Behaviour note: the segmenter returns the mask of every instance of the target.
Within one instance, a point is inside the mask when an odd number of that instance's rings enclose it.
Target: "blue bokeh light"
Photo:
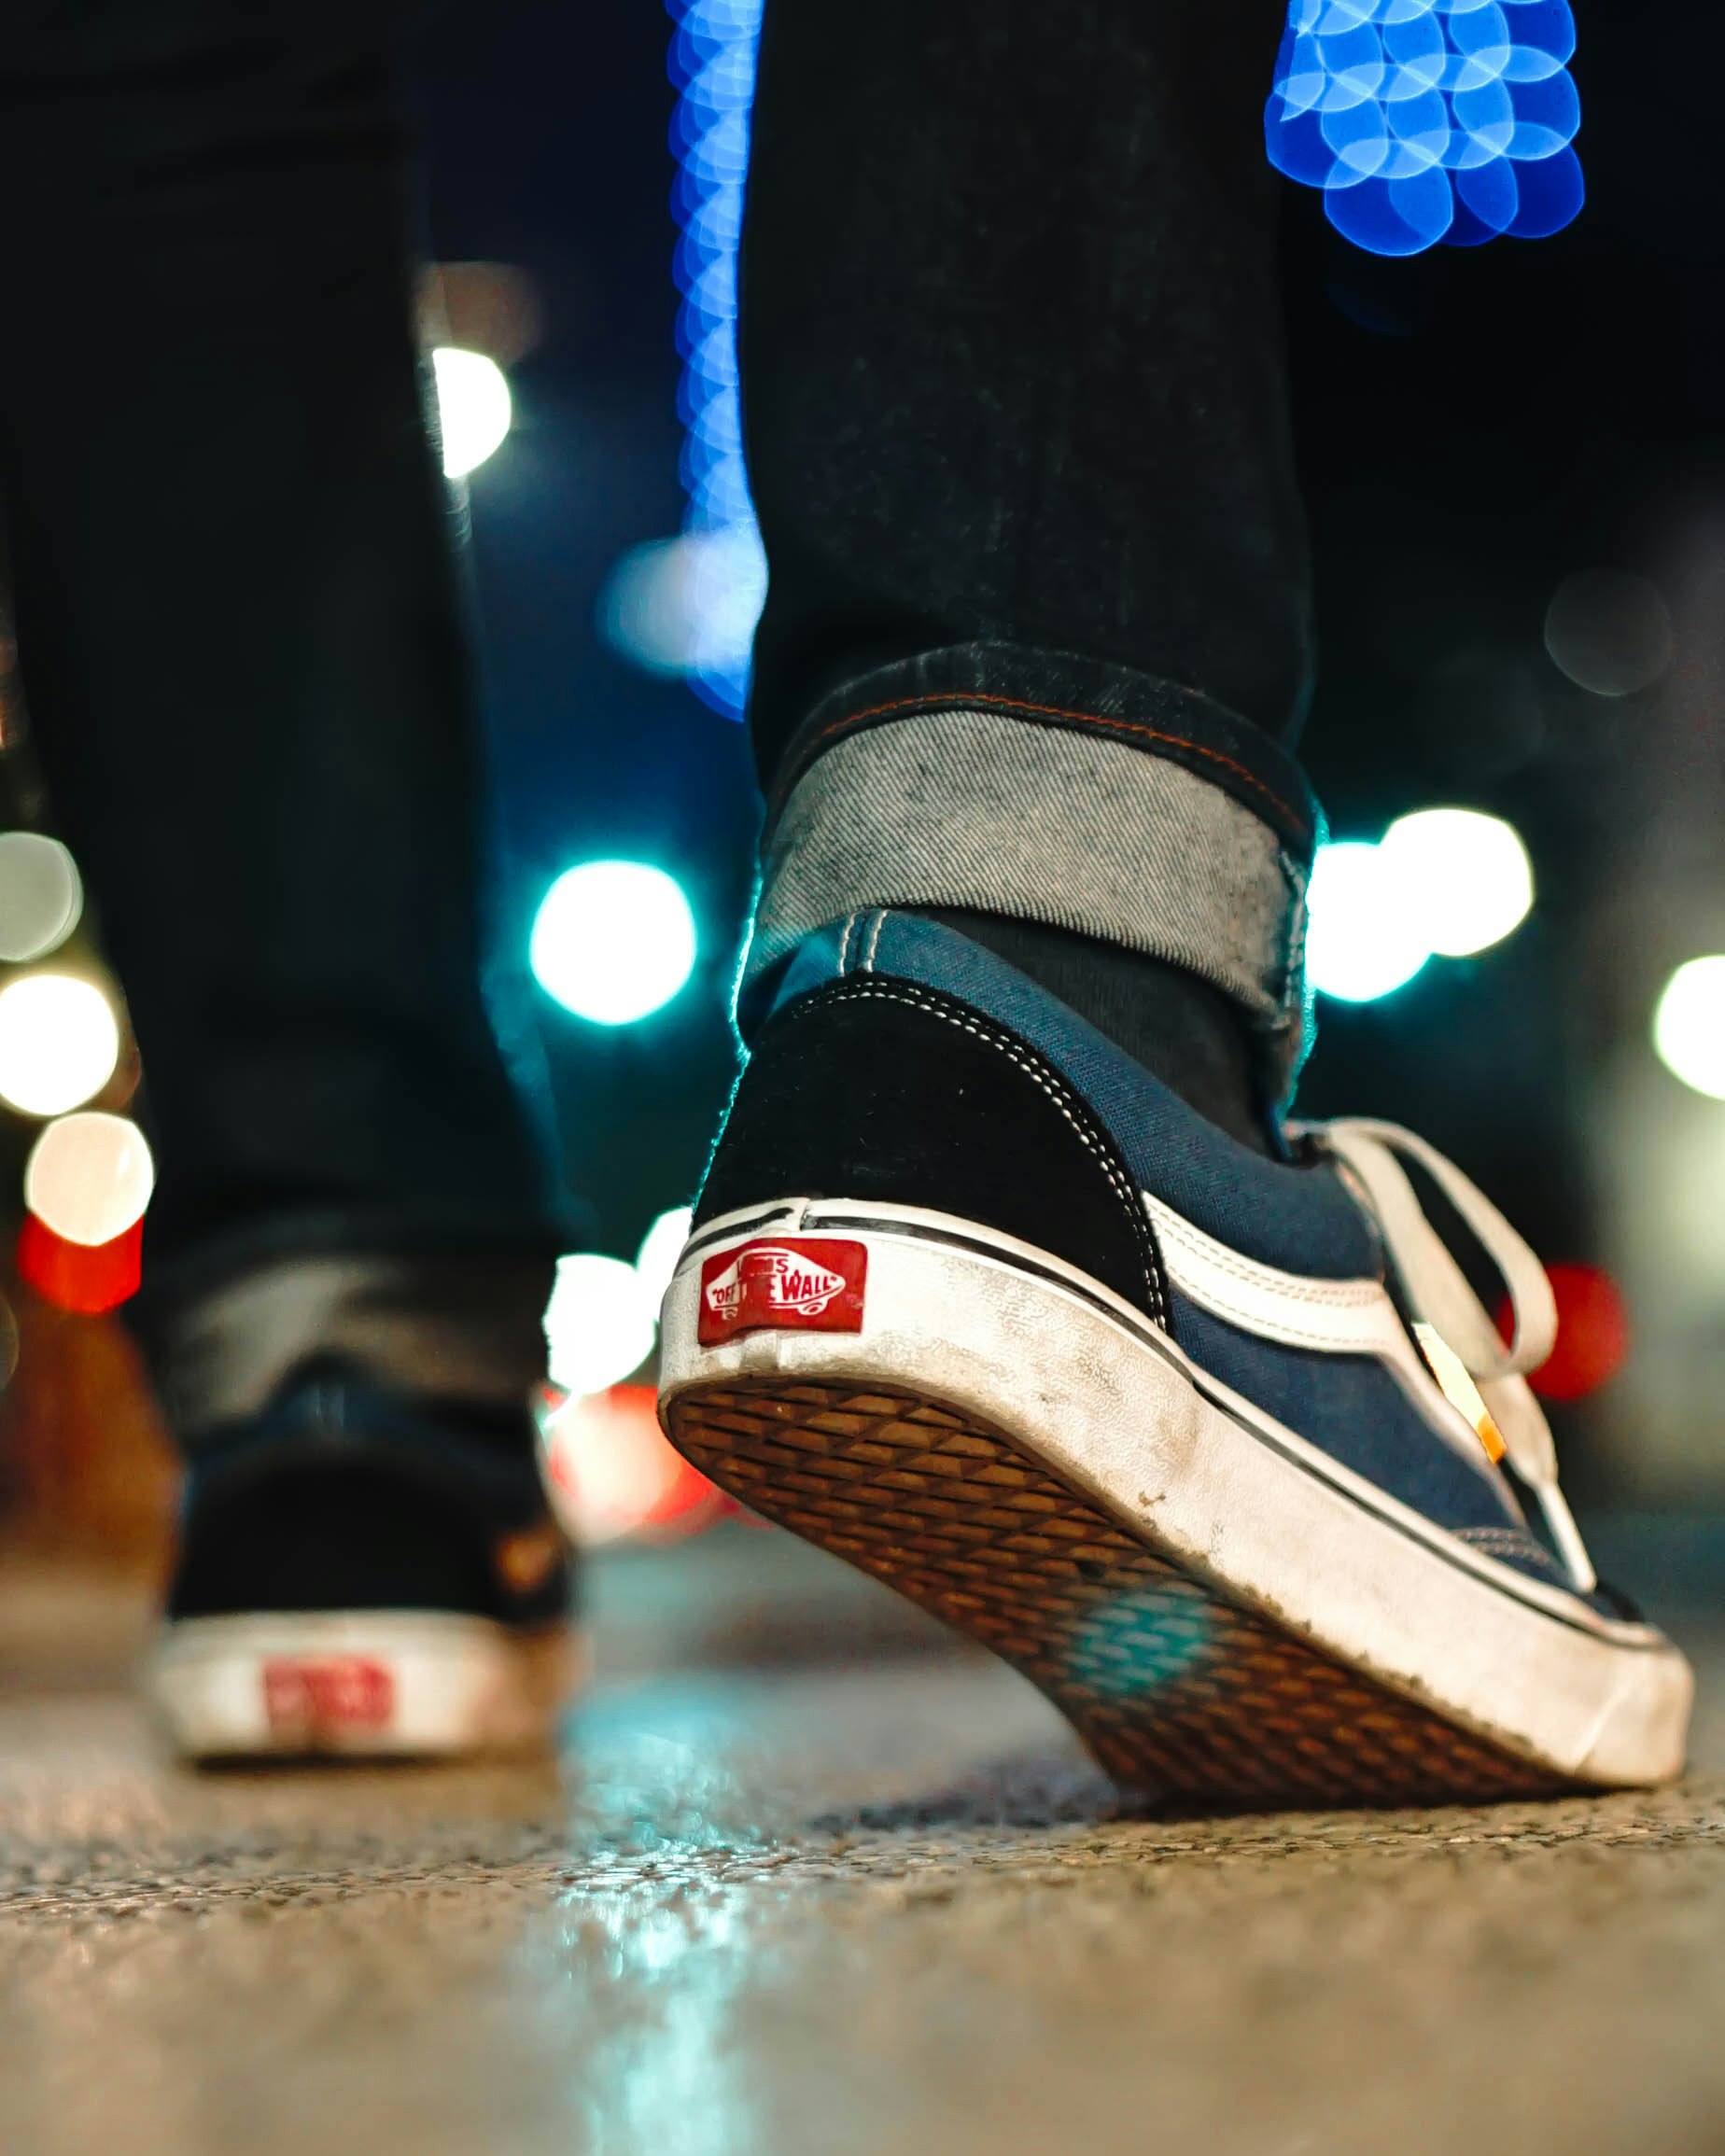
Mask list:
[[[1271,163],[1294,180],[1323,191],[1328,218],[1351,242],[1387,257],[1417,254],[1440,242],[1474,246],[1500,234],[1535,239],[1559,231],[1578,215],[1586,197],[1581,167],[1571,145],[1580,126],[1580,101],[1567,67],[1577,43],[1570,0],[1293,0],[1265,118]]]
[[[701,546],[703,562],[749,564],[747,597],[758,612],[756,573],[760,546],[744,460],[736,351],[737,263],[749,153],[749,130],[763,0],[666,0],[675,24],[668,68],[679,95],[669,136],[678,165],[671,203],[680,230],[673,272],[681,298],[675,338],[683,367],[677,408],[686,432],[679,474],[687,497],[683,532]],[[741,718],[749,686],[748,634],[737,637],[738,607],[714,595],[732,634],[694,637],[688,679],[707,702],[727,716]]]

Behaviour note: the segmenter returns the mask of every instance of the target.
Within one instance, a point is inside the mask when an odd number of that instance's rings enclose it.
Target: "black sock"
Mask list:
[[[1271,1152],[1261,1058],[1244,1015],[1222,988],[1182,968],[1157,958],[1046,924],[976,912],[932,907],[918,909],[983,945],[1073,1008],[1211,1122],[1260,1154]]]

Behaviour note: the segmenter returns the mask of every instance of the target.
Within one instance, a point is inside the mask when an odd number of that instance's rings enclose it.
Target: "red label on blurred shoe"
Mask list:
[[[861,1332],[868,1251],[858,1242],[822,1239],[777,1238],[756,1240],[708,1259],[702,1267],[697,1337],[700,1346],[713,1346],[760,1329]]]
[[[394,1678],[386,1664],[356,1654],[311,1657],[276,1658],[265,1663],[263,1676],[265,1710],[272,1731],[372,1731],[386,1727],[394,1713]]]

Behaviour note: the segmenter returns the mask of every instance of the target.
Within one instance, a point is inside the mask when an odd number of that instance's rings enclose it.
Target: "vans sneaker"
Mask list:
[[[664,1311],[661,1419],[695,1466],[754,1509],[879,1577],[1019,1668],[1057,1704],[1118,1782],[1209,1806],[1471,1803],[1573,1786],[1658,1784],[1682,1767],[1692,1680],[1674,1645],[1598,1584],[1559,1490],[1549,1431],[1522,1374],[1549,1351],[1555,1320],[1545,1275],[1524,1244],[1459,1171],[1410,1135],[1375,1122],[1289,1127],[1282,1158],[1265,1158],[1215,1129],[1079,1015],[959,931],[914,915],[882,911],[815,934],[794,957],[739,1087]],[[1408,1163],[1434,1181],[1503,1274],[1518,1320],[1508,1349],[1418,1203]]]
[[[179,1561],[146,1687],[176,1749],[192,1759],[331,1757],[431,1757],[538,1748],[547,1743],[583,1667],[573,1617],[570,1550],[544,1499],[530,1418],[428,1408],[334,1366],[298,1371],[260,1417],[203,1436],[190,1454]]]

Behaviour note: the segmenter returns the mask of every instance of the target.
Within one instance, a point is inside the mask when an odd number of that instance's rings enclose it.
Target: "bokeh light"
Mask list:
[[[76,1242],[58,1236],[33,1213],[27,1213],[21,1226],[14,1258],[20,1276],[41,1298],[64,1310],[94,1316],[115,1309],[135,1295],[141,1283],[143,1224],[138,1220],[114,1239],[98,1246]]]
[[[556,1387],[576,1395],[598,1393],[630,1376],[652,1351],[657,1337],[657,1310],[633,1265],[596,1253],[580,1253],[561,1258],[544,1320],[550,1377]]]
[[[693,1209],[684,1205],[661,1213],[648,1230],[636,1257],[636,1270],[652,1308],[656,1313],[668,1289],[683,1246],[689,1235],[693,1219]]]
[[[1400,817],[1377,844],[1355,840],[1325,845],[1315,861],[1308,897],[1307,979],[1312,989],[1339,1000],[1364,1002],[1388,995],[1413,978],[1434,956],[1459,958],[1485,950],[1511,933],[1529,914],[1535,896],[1532,866],[1520,834],[1505,819],[1469,809],[1437,806]]]
[[[59,946],[76,929],[84,905],[81,883],[72,854],[61,842],[42,833],[12,830],[0,833],[0,959],[18,964],[41,959]]]
[[[764,590],[764,568],[745,467],[736,349],[737,269],[762,0],[669,0],[676,25],[668,68],[679,95],[671,128],[671,146],[679,162],[672,204],[680,231],[673,273],[681,297],[675,339],[684,365],[678,403],[686,431],[680,472],[687,497],[684,534],[721,542],[709,556],[670,558],[678,605],[695,609],[692,628],[658,641],[662,651],[675,641],[686,656],[676,664],[708,702],[727,716],[741,717],[748,693],[750,637]],[[652,609],[631,604],[626,586],[620,607],[619,648],[629,651],[628,627],[643,631]]]
[[[431,264],[421,273],[418,314],[422,342],[433,348],[440,345],[484,355],[507,371],[538,348],[544,336],[545,308],[536,278],[520,266],[497,260],[469,259]]]
[[[1676,643],[1670,613],[1659,590],[1644,577],[1613,569],[1579,572],[1565,579],[1552,597],[1545,623],[1545,644],[1553,663],[1577,685],[1598,696],[1621,697],[1647,688],[1662,676],[1671,663]]]
[[[1630,1321],[1620,1291],[1608,1274],[1596,1267],[1559,1263],[1547,1268],[1558,1311],[1558,1335],[1552,1353],[1529,1380],[1536,1394],[1554,1402],[1570,1403],[1588,1397],[1616,1375],[1627,1359],[1631,1343]]]
[[[144,1216],[154,1184],[154,1163],[141,1130],[127,1118],[89,1111],[62,1117],[40,1134],[25,1167],[24,1194],[29,1211],[63,1240],[92,1247],[105,1245],[125,1235]]]
[[[512,402],[507,380],[494,359],[482,353],[448,345],[437,347],[431,355],[437,394],[444,474],[452,479],[466,476],[491,456],[508,436],[512,419]]]
[[[1580,165],[1569,146],[1580,125],[1579,101],[1566,65],[1577,41],[1567,0],[1293,0],[1264,119],[1271,163],[1299,183],[1324,191],[1327,217],[1344,235],[1367,251],[1394,257],[1419,253],[1442,240],[1467,246],[1505,233],[1530,238],[1548,236],[1574,219],[1585,198]]]
[[[1526,848],[1514,828],[1500,818],[1463,808],[1433,808],[1413,813],[1393,822],[1381,846],[1383,868],[1396,894],[1395,903],[1417,923],[1419,935],[1432,953],[1457,958],[1481,951],[1507,937],[1526,917],[1534,900],[1534,880]]]
[[[1399,884],[1377,845],[1341,841],[1323,847],[1314,864],[1308,898],[1307,974],[1311,987],[1334,999],[1357,1002],[1387,995],[1414,977],[1432,954],[1417,910],[1408,908]]]
[[[601,861],[580,865],[558,877],[541,902],[532,931],[528,959],[540,987],[570,1012],[592,1022],[612,1026],[632,1023],[661,1008],[683,987],[693,969],[697,946],[695,925],[687,901],[677,881],[655,867],[627,861]]]
[[[1660,998],[1654,1017],[1653,1037],[1657,1053],[1669,1071],[1690,1087],[1704,1095],[1725,1100],[1725,955],[1710,955],[1692,959],[1676,970]]]
[[[619,653],[652,672],[701,677],[745,678],[749,669],[753,636],[766,595],[766,562],[757,528],[750,522],[641,545],[628,551],[615,566],[599,600],[600,633]]]
[[[568,1531],[582,1546],[594,1547],[628,1537],[654,1541],[677,1539],[695,1532],[735,1509],[730,1500],[669,1446],[657,1422],[655,1390],[649,1386],[618,1385],[606,1392],[560,1403],[543,1426],[542,1442],[547,1479],[555,1506]]]
[[[92,983],[66,975],[44,973],[15,980],[0,992],[0,1098],[24,1113],[40,1116],[59,1115],[86,1102],[106,1085],[117,1068],[120,1045],[119,1027],[106,997]]]

